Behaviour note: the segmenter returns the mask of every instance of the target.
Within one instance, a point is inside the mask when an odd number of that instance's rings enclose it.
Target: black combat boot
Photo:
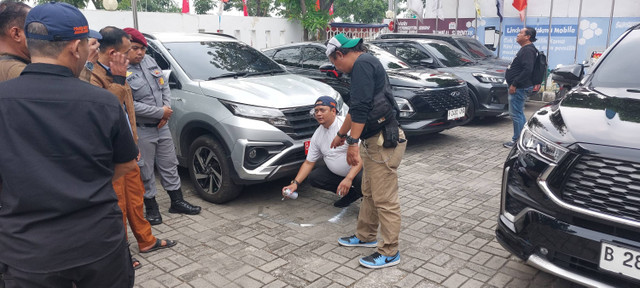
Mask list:
[[[191,215],[195,215],[200,213],[202,207],[192,205],[184,200],[183,199],[183,195],[181,189],[177,189],[179,190],[167,191],[171,199],[171,205],[169,209],[169,213],[178,213]]]
[[[155,199],[155,197],[149,199],[145,198],[144,199],[144,204],[146,209],[146,213],[145,217],[148,222],[152,225],[157,225],[162,223],[162,219],[161,215],[159,211],[158,205]]]

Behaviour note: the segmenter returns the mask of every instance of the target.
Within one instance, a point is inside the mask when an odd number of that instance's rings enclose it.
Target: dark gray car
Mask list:
[[[476,39],[468,36],[453,35],[447,34],[437,34],[415,33],[408,34],[402,33],[386,33],[388,34],[383,34],[377,37],[377,39],[432,39],[444,41],[450,44],[464,52],[475,60],[484,63],[499,65],[506,67],[511,63],[507,60],[498,58],[495,54]]]
[[[470,91],[470,97],[474,103],[473,110],[468,112],[471,117],[498,116],[508,111],[508,89],[504,77],[506,67],[485,63],[479,63],[465,53],[444,41],[428,39],[389,39],[385,40],[376,40],[369,42],[390,52],[413,67],[423,67],[435,69],[439,71],[453,74],[466,81]]]

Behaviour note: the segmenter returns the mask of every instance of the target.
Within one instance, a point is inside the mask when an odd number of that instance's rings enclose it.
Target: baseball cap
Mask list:
[[[96,31],[90,30],[85,16],[75,7],[67,3],[51,2],[36,6],[30,10],[25,20],[25,34],[27,38],[54,41],[66,41],[85,38],[93,38],[100,39],[103,37]],[[48,35],[32,34],[28,33],[26,28],[29,24],[36,22],[44,25],[48,31]]]
[[[122,30],[131,36],[131,41],[136,42],[146,47],[148,46],[147,41],[143,34],[136,29],[132,28],[125,28]]]
[[[320,96],[316,101],[314,107],[319,106],[327,106],[331,108],[335,108],[337,111],[337,104],[336,100],[331,97],[327,96]]]
[[[331,38],[326,45],[327,47],[326,53],[327,57],[337,49],[335,48],[350,48],[354,47],[361,42],[362,42],[362,38],[354,38],[352,39],[347,37],[342,33],[340,33]]]

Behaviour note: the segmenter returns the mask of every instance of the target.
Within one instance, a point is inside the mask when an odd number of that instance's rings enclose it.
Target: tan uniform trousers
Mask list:
[[[378,227],[383,241],[378,244],[378,253],[387,256],[394,256],[398,251],[398,244],[401,225],[401,212],[398,195],[398,180],[397,169],[400,164],[406,148],[407,141],[400,143],[394,148],[385,148],[378,144],[380,133],[361,142],[360,147],[360,153],[363,163],[362,186],[363,201],[361,205],[358,218],[356,236],[361,240],[366,242],[375,241],[377,237]],[[400,129],[400,139],[406,139],[403,130]]]
[[[153,236],[149,222],[144,218],[143,197],[145,191],[140,174],[140,170],[136,164],[136,168],[117,180],[112,182],[115,191],[118,199],[118,204],[123,213],[123,221],[126,235],[127,223],[127,218],[138,244],[139,249],[146,248],[155,244],[157,240],[155,236]]]

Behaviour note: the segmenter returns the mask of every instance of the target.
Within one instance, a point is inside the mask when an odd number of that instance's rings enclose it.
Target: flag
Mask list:
[[[320,0],[316,0],[315,11],[319,11],[320,9]]]
[[[329,15],[333,15],[334,13],[333,2],[332,5],[330,7],[329,11]]]
[[[480,18],[482,18],[480,7],[480,5],[478,1],[479,0],[474,0],[475,7],[477,15]]]
[[[243,10],[244,16],[248,16],[248,11],[247,7],[246,0],[242,0],[243,2]]]
[[[503,20],[503,14],[504,0],[496,0],[497,13],[499,18],[500,18],[500,22],[504,21]]]
[[[524,21],[525,15],[525,10],[527,6],[527,0],[514,0],[512,4],[512,5],[515,9],[519,11],[521,21],[525,22]]]
[[[422,0],[407,0],[407,8],[411,11],[422,21],[423,16],[423,12],[424,8]]]
[[[189,13],[189,0],[183,0],[182,7],[182,13]]]

